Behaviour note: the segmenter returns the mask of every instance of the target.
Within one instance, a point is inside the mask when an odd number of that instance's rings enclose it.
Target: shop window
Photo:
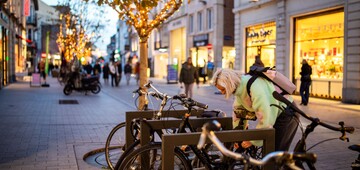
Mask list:
[[[268,23],[264,23],[252,26],[246,28],[246,71],[248,71],[250,66],[254,64],[256,55],[259,55],[265,67],[266,66],[272,67],[276,65],[275,60],[276,38],[276,23],[274,22],[266,22]]]
[[[295,32],[294,55],[294,64],[295,68],[294,73],[295,78],[300,78],[301,64],[302,59],[306,59],[312,68],[312,79],[343,79],[343,67],[344,27],[344,11],[333,11],[324,13],[295,19]]]

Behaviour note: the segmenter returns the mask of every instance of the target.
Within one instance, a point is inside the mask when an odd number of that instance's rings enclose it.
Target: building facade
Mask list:
[[[27,44],[26,39],[26,23],[25,16],[27,16],[30,9],[30,5],[32,1],[13,0],[9,0],[4,3],[0,4],[1,11],[0,20],[0,89],[12,82],[16,81],[16,72],[20,72],[25,69],[26,53],[26,48]],[[24,7],[27,7],[25,11],[24,12]]]
[[[39,1],[39,11],[37,11],[37,27],[36,36],[38,40],[36,41],[37,45],[37,49],[36,58],[34,61],[35,66],[36,66],[42,57],[46,57],[46,49],[47,47],[48,49],[48,59],[49,63],[51,62],[55,65],[60,66],[61,64],[61,59],[59,49],[56,42],[59,31],[60,26],[60,12],[54,6],[50,6],[45,3],[41,1]],[[47,32],[49,32],[49,42],[48,47],[46,45],[46,40]],[[36,71],[35,67],[34,71]]]
[[[310,90],[312,96],[341,100],[346,103],[360,103],[360,43],[359,39],[360,33],[360,1],[352,0],[319,0],[315,1],[307,0],[302,1],[292,0],[266,0],[250,1],[235,1],[235,3],[233,11],[235,15],[235,40],[236,54],[235,69],[246,72],[253,62],[255,55],[260,55],[265,65],[270,66],[276,66],[277,70],[290,77],[297,86],[299,92],[301,60],[306,59],[312,67],[313,71],[312,78],[312,84]]]
[[[199,1],[192,1],[188,4],[187,11],[187,42],[186,48],[188,49],[186,55],[193,57],[193,63],[199,67],[204,67],[207,61],[213,61],[216,68],[234,68],[235,58],[234,35],[234,15],[232,11],[234,5],[234,1],[222,0],[201,0]]]

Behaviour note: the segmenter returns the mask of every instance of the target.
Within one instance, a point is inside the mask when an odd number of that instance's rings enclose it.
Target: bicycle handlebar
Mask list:
[[[265,156],[263,159],[259,160],[250,157],[246,157],[242,154],[233,152],[227,149],[217,137],[214,132],[214,130],[218,130],[221,128],[221,124],[218,121],[214,120],[204,124],[202,128],[202,132],[197,146],[199,150],[200,149],[204,146],[206,139],[207,136],[212,142],[224,155],[236,160],[245,161],[244,163],[248,163],[257,166],[262,166],[270,162],[274,162],[280,164],[284,164],[288,166],[292,169],[301,169],[293,164],[289,164],[295,160],[301,160],[310,162],[315,163],[317,159],[316,154],[312,153],[300,153],[288,152],[280,151],[272,152]]]
[[[194,100],[190,98],[188,98],[184,95],[176,95],[172,97],[174,98],[172,99],[180,100],[184,106],[185,105],[187,107],[191,107],[196,106],[203,109],[207,109],[208,107],[208,105],[206,104],[201,103]]]
[[[184,95],[176,95],[172,97],[166,94],[161,92],[152,85],[152,81],[150,81],[143,86],[146,88],[150,88],[154,90],[154,91],[147,92],[143,91],[141,87],[140,86],[137,90],[133,91],[134,95],[136,93],[138,93],[140,97],[142,95],[148,94],[154,97],[158,98],[164,102],[165,100],[165,102],[169,99],[173,99],[180,100],[182,104],[183,105],[188,108],[190,108],[194,106],[196,106],[203,109],[207,109],[208,107],[208,105],[201,103],[190,98],[188,98]]]
[[[340,127],[335,127],[326,123],[322,122],[317,118],[312,118],[314,117],[309,116],[288,100],[282,95],[275,91],[272,94],[274,98],[284,103],[292,109],[298,113],[305,118],[322,126],[331,130],[335,131],[339,131],[341,132],[343,136],[339,138],[342,140],[348,140],[345,136],[345,132],[352,134],[354,131],[354,127],[346,127],[344,126],[344,122],[342,121],[339,122]]]

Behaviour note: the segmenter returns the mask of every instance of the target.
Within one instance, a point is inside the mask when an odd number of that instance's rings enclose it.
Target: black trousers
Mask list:
[[[284,112],[280,114],[275,123],[273,127],[275,128],[275,151],[288,151],[294,137],[296,133],[298,126],[299,118],[298,114],[294,113],[288,113]]]
[[[116,86],[116,76],[117,78],[116,74],[111,74],[111,86],[114,86],[114,82],[115,84]]]

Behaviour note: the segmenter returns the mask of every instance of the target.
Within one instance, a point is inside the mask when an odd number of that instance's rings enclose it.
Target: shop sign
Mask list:
[[[180,18],[170,22],[168,25],[168,30],[171,30],[169,31],[177,29],[184,27],[185,27],[185,23],[186,23],[185,17],[182,17]]]
[[[276,38],[276,29],[275,22],[269,22],[271,23],[267,23],[251,27],[250,27],[246,29],[248,31],[246,32],[247,38],[247,42],[248,46],[256,45],[260,45],[271,44]]]
[[[177,83],[178,79],[178,65],[167,65],[167,80],[168,84],[175,83]]]
[[[208,43],[208,34],[204,34],[200,35],[197,35],[193,37],[193,47],[195,47],[206,46]]]
[[[30,0],[24,0],[24,15],[26,16],[30,16]]]

